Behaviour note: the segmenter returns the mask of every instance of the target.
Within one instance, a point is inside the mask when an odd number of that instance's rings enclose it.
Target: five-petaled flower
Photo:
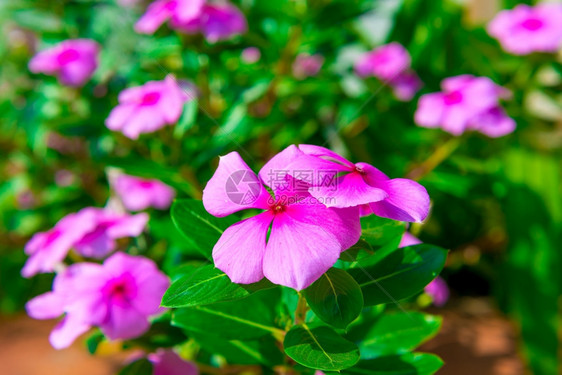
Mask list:
[[[139,211],[151,207],[159,209],[167,209],[171,204],[175,196],[174,189],[158,180],[152,179],[146,179],[134,176],[130,176],[125,174],[121,174],[116,177],[113,185],[116,192],[126,208],[131,211]]]
[[[431,128],[440,127],[444,130],[454,135],[460,135],[467,130],[474,130],[492,137],[499,137],[513,132],[516,126],[515,121],[508,116],[500,105],[498,100],[509,98],[511,94],[509,90],[505,89],[486,77],[475,77],[471,75],[462,75],[444,79],[441,84],[443,91],[438,93],[432,93],[424,95],[420,98],[415,116],[416,123],[420,126]]]
[[[64,314],[64,317],[50,334],[50,343],[57,349],[66,348],[79,336],[94,326],[98,326],[106,336],[112,339],[130,339],[145,333],[150,326],[149,317],[161,313],[160,301],[169,284],[169,280],[150,259],[138,256],[133,256],[119,252],[107,259],[103,265],[85,262],[74,264],[58,274],[53,283],[53,290],[36,297],[27,303],[26,308],[29,315],[36,319],[54,319]]]
[[[153,132],[167,125],[175,124],[181,116],[184,103],[193,98],[182,90],[172,76],[168,76],[162,81],[151,81],[141,86],[134,87],[123,90],[119,95],[119,105],[114,108],[106,120],[106,126],[110,129],[116,131],[120,131],[129,138],[133,139],[137,139],[140,134]]]
[[[91,77],[95,71],[98,65],[98,58],[99,46],[95,41],[88,39],[73,39],[63,41],[52,47],[37,53],[29,62],[29,69],[33,72],[56,76],[61,83],[65,85],[78,87],[84,85]]]
[[[236,151],[220,158],[219,166],[203,191],[203,203],[207,211],[216,217],[223,217],[244,209],[252,208],[264,210],[257,215],[241,221],[226,229],[213,249],[213,258],[216,266],[227,274],[233,282],[244,284],[257,282],[265,276],[270,281],[299,290],[304,289],[326,272],[337,260],[341,253],[357,242],[361,233],[358,207],[338,208],[329,208],[321,204],[307,192],[297,191],[281,184],[271,187],[273,195],[269,193],[263,183],[272,171],[284,169],[300,152],[296,147],[292,146],[271,159],[256,176]],[[240,171],[246,178],[236,181],[245,181],[252,186],[238,185],[240,189],[251,189],[254,199],[240,200],[231,194],[232,176],[241,176]]]
[[[552,3],[542,3],[532,7],[525,4],[520,4],[510,10],[504,10],[498,13],[494,19],[488,24],[488,31],[490,35],[498,39],[504,49],[509,52],[516,55],[526,55],[535,52],[540,52],[553,53],[559,50],[562,46],[562,4]]]
[[[26,245],[24,250],[30,256],[22,270],[22,276],[29,277],[41,272],[52,272],[64,259],[69,251],[73,248],[83,256],[95,258],[102,258],[116,249],[116,239],[137,236],[144,230],[149,217],[144,213],[132,215],[117,213],[107,209],[88,207],[76,213],[69,214],[63,218],[51,229],[45,232],[36,233]]]

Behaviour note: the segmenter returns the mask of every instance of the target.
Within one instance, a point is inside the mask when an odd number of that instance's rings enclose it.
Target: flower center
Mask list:
[[[156,104],[159,100],[161,95],[157,92],[149,92],[142,97],[141,101],[141,105],[152,105]]]
[[[363,175],[364,174],[366,173],[364,169],[358,166],[355,166],[354,168],[354,172],[356,172]]]
[[[79,59],[80,55],[75,49],[67,49],[58,55],[58,62],[63,65],[77,60]]]
[[[463,95],[458,91],[453,91],[453,92],[445,94],[444,99],[445,104],[448,105],[452,105],[460,103],[463,99]]]
[[[541,28],[544,24],[542,20],[534,18],[531,18],[526,20],[520,25],[524,28],[531,31],[535,31]]]
[[[135,280],[133,278],[130,274],[127,273],[108,281],[102,291],[108,300],[112,303],[117,304],[123,306],[128,304],[135,296],[137,291],[136,290]]]

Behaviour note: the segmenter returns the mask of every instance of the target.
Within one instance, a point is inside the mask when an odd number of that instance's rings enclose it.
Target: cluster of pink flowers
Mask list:
[[[185,92],[181,89],[172,76],[168,76],[162,81],[151,81],[141,86],[126,89],[119,94],[119,105],[114,108],[106,120],[106,125],[109,129],[123,132],[124,135],[132,139],[137,139],[141,134],[153,132],[167,125],[175,124],[181,116],[184,103],[192,98]]]
[[[559,50],[562,46],[562,4],[558,3],[541,3],[533,7],[521,3],[511,10],[503,10],[494,18],[488,26],[488,31],[490,35],[499,40],[504,49],[512,54],[521,55],[526,55],[535,52],[540,52],[553,53]]]
[[[102,265],[94,263],[83,262],[72,265],[57,274],[53,284],[53,290],[32,299],[26,306],[28,314],[35,319],[53,319],[65,314],[60,323],[55,327],[50,336],[50,343],[57,349],[66,348],[79,336],[94,326],[98,326],[109,339],[128,339],[136,337],[147,331],[150,325],[148,318],[163,311],[160,307],[161,297],[170,284],[167,276],[160,272],[152,260],[138,256],[132,256],[119,252],[108,258]]]
[[[247,22],[242,12],[237,8],[231,4],[226,2],[216,3],[208,3],[204,0],[157,0],[150,5],[145,13],[138,21],[135,26],[135,30],[140,33],[153,34],[164,22],[169,21],[170,27],[179,31],[187,33],[196,33],[201,32],[209,42],[214,43],[218,41],[227,39],[235,35],[244,33],[247,29]]]
[[[468,130],[474,130],[491,137],[499,137],[513,132],[516,126],[515,121],[506,114],[499,104],[500,99],[506,99],[510,97],[510,92],[486,77],[475,77],[471,75],[463,75],[448,78],[442,81],[442,92],[423,95],[420,99],[415,116],[416,123],[420,126],[431,128],[439,127],[454,135],[460,135]]]
[[[403,101],[410,101],[422,86],[422,82],[414,71],[410,69],[411,63],[411,58],[407,50],[399,43],[394,42],[379,47],[361,57],[355,64],[355,70],[358,75],[362,77],[366,77],[373,76],[386,83],[391,86],[396,97]]]
[[[25,252],[30,256],[22,270],[22,276],[29,277],[41,272],[52,272],[61,264],[70,250],[74,249],[83,256],[93,258],[102,258],[116,249],[116,240],[120,238],[138,236],[144,229],[148,220],[148,215],[144,213],[133,215],[119,213],[106,209],[91,207],[87,207],[76,213],[70,214],[64,217],[51,229],[45,232],[36,233],[26,245]]]
[[[88,39],[75,39],[71,40],[66,40],[48,49],[41,51],[30,60],[29,65],[30,70],[35,73],[42,73],[56,76],[62,84],[76,87],[83,86],[91,77],[95,71],[98,65],[98,60],[99,46],[95,41]]]
[[[262,209],[261,213],[237,223],[226,229],[213,250],[213,258],[216,266],[227,274],[233,282],[244,284],[256,282],[265,277],[275,283],[299,290],[306,288],[334,265],[341,253],[358,241],[361,231],[359,216],[373,214],[398,220],[423,221],[429,212],[429,198],[425,188],[413,181],[405,179],[391,179],[374,167],[365,163],[354,164],[326,148],[310,145],[292,145],[271,159],[256,175],[235,151],[221,158],[217,170],[203,191],[203,203],[207,211],[216,217],[223,217],[247,208]],[[265,183],[273,193],[268,192]]]

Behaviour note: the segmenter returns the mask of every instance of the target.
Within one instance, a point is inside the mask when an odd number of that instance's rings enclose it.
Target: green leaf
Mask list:
[[[175,200],[170,210],[173,222],[180,232],[184,235],[190,246],[198,250],[209,259],[211,258],[212,249],[226,228],[235,223],[238,219],[232,215],[228,217],[219,219],[207,213],[201,201],[189,199]]]
[[[172,324],[190,332],[197,332],[212,335],[216,335],[229,340],[238,340],[255,339],[270,334],[279,334],[283,332],[274,325],[274,307],[279,298],[279,289],[274,289],[255,294],[241,301],[225,302],[204,306],[197,306],[178,309],[173,313]]]
[[[198,104],[197,100],[191,100],[185,103],[184,108],[182,115],[174,129],[174,137],[177,139],[181,139],[188,130],[192,128],[195,122],[197,116],[198,108]]]
[[[437,276],[444,266],[448,251],[435,246],[426,244],[412,246],[398,249],[370,266],[368,257],[365,261],[366,266],[362,266],[362,260],[359,261],[359,267],[348,270],[360,285],[363,292],[364,300],[366,306],[391,303],[407,298],[419,292]]]
[[[359,316],[363,307],[363,297],[361,289],[357,283],[346,271],[335,268],[331,268],[323,275],[303,292],[310,307],[318,317],[327,323],[337,328],[344,328]]]
[[[230,301],[240,299],[249,296],[250,292],[236,284],[231,282],[227,275],[210,264],[199,268],[193,269],[172,283],[164,295],[162,301],[162,305],[166,307],[185,307],[210,304],[213,303]]]
[[[329,371],[336,371],[351,367],[359,361],[360,356],[358,347],[353,343],[345,339],[336,333],[332,328],[325,326],[309,326],[305,324],[293,326],[286,335],[283,343],[284,347],[285,353],[299,364],[315,369]]]
[[[362,361],[356,366],[343,372],[343,374],[388,375],[433,375],[443,365],[443,361],[435,355],[424,353],[408,353],[398,356],[385,356],[370,360]]]
[[[153,371],[153,367],[151,362],[147,358],[143,358],[129,364],[119,371],[118,375],[152,375]]]
[[[395,242],[398,238],[398,243],[405,230],[405,225],[401,222],[379,217],[375,215],[370,215],[361,219],[362,233],[361,238],[374,247],[380,247],[389,243],[390,242]]]
[[[90,335],[86,340],[86,344],[88,351],[92,355],[96,353],[99,344],[103,342],[105,337],[104,337],[103,333],[99,331],[96,331]]]
[[[418,312],[401,312],[382,315],[372,326],[359,344],[362,358],[370,358],[393,354],[402,354],[414,349],[422,343],[430,338],[438,332],[442,321],[441,317],[425,314]]]

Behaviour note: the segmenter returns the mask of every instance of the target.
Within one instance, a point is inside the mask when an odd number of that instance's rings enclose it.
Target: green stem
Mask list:
[[[307,309],[307,305],[306,298],[301,294],[303,293],[299,293],[299,297],[297,305],[295,312],[294,324],[297,325],[304,323],[305,321]]]
[[[418,180],[430,173],[432,171],[444,161],[458,148],[461,143],[461,137],[453,137],[444,143],[440,146],[431,154],[429,158],[425,160],[422,164],[412,169],[405,177],[410,179]]]

